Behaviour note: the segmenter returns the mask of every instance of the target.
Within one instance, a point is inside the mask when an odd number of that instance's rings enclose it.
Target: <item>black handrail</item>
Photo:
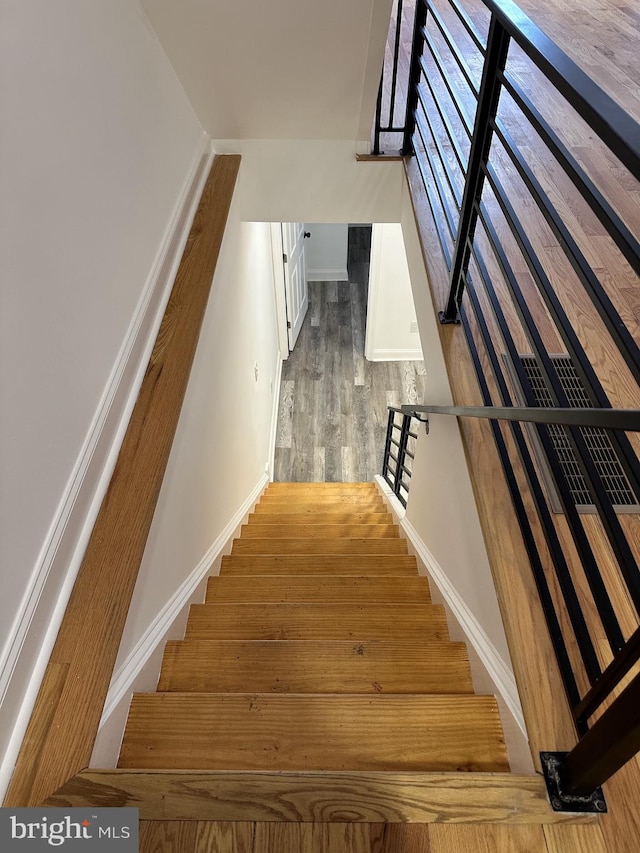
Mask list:
[[[550,408],[510,406],[475,407],[463,406],[416,405],[405,405],[400,407],[400,411],[406,415],[422,413],[450,415],[541,424],[551,424],[621,430],[631,432],[640,432],[640,409]]]
[[[402,153],[415,159],[449,276],[449,293],[440,315],[441,322],[459,324],[464,332],[484,406],[402,406],[403,412],[489,419],[581,742],[566,758],[543,757],[547,781],[561,779],[552,803],[569,791],[581,800],[640,748],[640,727],[633,710],[640,694],[640,676],[602,713],[602,707],[640,656],[640,627],[629,637],[629,624],[615,608],[590,529],[577,507],[576,490],[597,514],[620,583],[640,615],[640,575],[633,543],[628,540],[617,504],[640,505],[640,468],[632,434],[640,431],[640,409],[617,409],[614,386],[618,374],[624,400],[640,400],[640,349],[636,331],[625,324],[625,313],[593,258],[593,245],[586,248],[525,150],[506,119],[524,117],[551,158],[608,235],[610,251],[619,252],[620,268],[640,276],[640,240],[609,198],[535,105],[514,75],[512,43],[599,138],[635,179],[640,180],[640,126],[510,0],[482,0],[491,14],[485,38],[457,0],[417,0]],[[538,235],[523,218],[533,209],[557,248],[559,263],[537,256]],[[612,649],[612,660],[599,661],[590,632],[593,605]],[[566,300],[561,268],[571,275],[579,313]],[[584,600],[571,563],[577,556],[589,588]],[[595,359],[592,344],[596,325],[608,341]],[[514,202],[512,174],[527,195],[528,204]],[[527,480],[530,501],[523,501],[518,466]],[[540,470],[546,465],[554,483],[544,486]],[[596,811],[605,806],[597,792],[590,797]],[[531,379],[526,361],[533,362],[540,377]],[[562,543],[562,529],[573,539],[570,549]],[[583,804],[568,797],[568,811]],[[564,524],[556,524],[555,512],[564,512]],[[550,559],[540,553],[541,538]],[[575,639],[579,659],[569,648]],[[552,355],[561,346],[566,354]],[[509,96],[505,112],[503,91]]]

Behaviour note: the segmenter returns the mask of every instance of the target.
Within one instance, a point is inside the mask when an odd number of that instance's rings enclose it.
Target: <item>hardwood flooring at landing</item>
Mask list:
[[[387,421],[387,406],[424,402],[426,378],[423,362],[369,362],[364,356],[368,263],[350,263],[352,282],[309,282],[309,309],[294,350],[284,364],[280,392],[280,406],[276,441],[274,481],[368,481],[381,472]]]

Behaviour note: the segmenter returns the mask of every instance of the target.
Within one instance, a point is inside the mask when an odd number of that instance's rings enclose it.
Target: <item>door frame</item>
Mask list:
[[[270,223],[275,298],[278,342],[281,356],[283,360],[288,358],[290,353],[289,346],[287,323],[287,314],[285,290],[285,279],[283,257],[284,252],[283,245],[281,223],[277,222]]]

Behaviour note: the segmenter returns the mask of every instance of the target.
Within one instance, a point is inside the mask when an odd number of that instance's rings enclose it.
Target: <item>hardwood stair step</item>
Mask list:
[[[207,584],[206,603],[231,602],[255,603],[304,602],[320,604],[335,603],[355,603],[405,604],[430,603],[428,578],[416,576],[404,577],[378,577],[309,575],[304,577],[286,575],[253,575],[251,579],[229,575],[210,577]]]
[[[234,539],[232,547],[232,554],[341,554],[387,554],[407,554],[408,550],[406,540],[398,538],[378,538],[374,539],[354,538],[339,538],[335,539],[319,538],[315,539],[305,538],[247,538]]]
[[[542,776],[510,773],[465,773],[463,779],[455,772],[325,771],[266,771],[254,772],[162,770],[86,769],[73,777],[42,805],[54,807],[88,809],[94,806],[139,808],[141,820],[261,821],[316,822],[345,821],[367,823],[422,823],[505,824],[505,829],[494,828],[501,838],[509,825],[515,825],[518,833],[525,824],[554,825],[591,824],[599,819],[594,815],[552,811]],[[402,848],[392,843],[384,848],[387,853],[427,852],[423,846]],[[277,853],[289,853],[291,848],[279,847]],[[466,850],[475,853],[471,848],[456,846],[457,851]],[[593,850],[580,845],[582,853]]]
[[[315,494],[349,494],[353,493],[360,494],[369,492],[377,495],[381,494],[375,483],[371,482],[272,482],[266,487],[265,494],[278,494],[297,495],[301,493]]]
[[[277,525],[296,526],[302,527],[314,525],[330,524],[347,525],[390,525],[394,523],[392,515],[387,512],[347,512],[341,509],[332,511],[320,511],[305,513],[286,512],[270,513],[260,513],[254,512],[248,515],[248,525],[253,526],[257,524],[273,527]]]
[[[326,494],[317,496],[300,494],[293,499],[291,495],[279,494],[264,494],[257,505],[258,507],[275,506],[283,506],[292,507],[297,503],[306,509],[329,505],[335,506],[380,507],[388,512],[388,508],[381,497],[366,493],[362,494],[352,493],[350,494]]]
[[[354,524],[320,523],[286,524],[282,522],[275,525],[258,523],[241,525],[241,538],[262,538],[266,539],[276,536],[280,539],[293,538],[356,538],[360,539],[387,538],[398,538],[399,534],[398,526],[394,524],[376,524],[372,525]]]
[[[344,576],[350,575],[365,576],[377,575],[413,576],[417,575],[417,559],[411,555],[274,555],[226,555],[222,557],[220,575],[278,575],[287,574],[304,576],[322,574]]]
[[[359,642],[318,640],[214,641],[189,640],[167,642],[157,691],[202,692],[357,693],[436,694],[474,693],[465,643],[421,643],[413,641],[397,642],[370,640]]]
[[[185,639],[254,639],[275,640],[316,639],[361,640],[370,639],[429,641],[447,641],[449,637],[444,609],[441,605],[425,604],[396,605],[378,604],[316,604],[278,603],[274,604],[193,604],[190,609],[185,635]]]
[[[351,516],[364,513],[368,515],[389,515],[388,508],[382,500],[373,500],[360,503],[352,501],[348,502],[338,500],[318,502],[290,502],[275,500],[256,504],[253,511],[256,516],[271,516],[291,515],[298,519],[311,518],[321,513],[333,516],[344,514]]]
[[[117,766],[122,768],[236,770],[338,770],[444,771],[457,770],[500,772],[509,769],[496,701],[493,697],[469,695],[439,696],[222,694],[160,693],[134,695]]]

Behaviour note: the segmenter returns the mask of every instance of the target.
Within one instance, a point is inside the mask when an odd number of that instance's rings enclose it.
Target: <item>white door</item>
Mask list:
[[[284,269],[286,307],[289,351],[293,350],[308,308],[308,293],[304,247],[304,223],[282,223],[282,237]]]

